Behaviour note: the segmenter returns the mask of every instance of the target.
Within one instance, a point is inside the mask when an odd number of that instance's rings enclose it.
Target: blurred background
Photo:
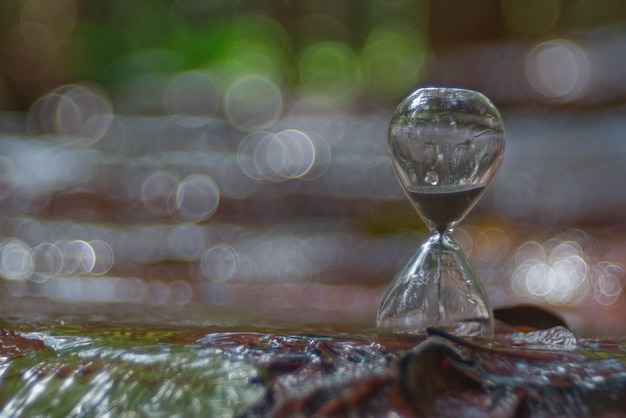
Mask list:
[[[578,334],[624,334],[626,239],[626,163],[626,4],[618,0],[378,0],[363,1],[221,0],[113,0],[94,2],[71,0],[3,0],[0,4],[0,299],[4,318],[31,316],[135,321],[209,323],[223,315],[373,327],[378,303],[389,282],[428,234],[395,181],[386,151],[386,130],[392,112],[401,99],[417,87],[442,85],[478,89],[500,108],[508,131],[505,161],[491,189],[454,235],[479,272],[495,307],[534,304],[560,314]]]

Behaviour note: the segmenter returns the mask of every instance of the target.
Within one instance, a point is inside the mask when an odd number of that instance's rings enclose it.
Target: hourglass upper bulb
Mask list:
[[[431,229],[443,232],[459,223],[480,198],[493,178],[502,161],[504,149],[504,124],[497,109],[490,100],[480,93],[468,90],[451,88],[421,88],[402,101],[393,114],[388,133],[388,148],[394,170],[407,196],[419,214]]]

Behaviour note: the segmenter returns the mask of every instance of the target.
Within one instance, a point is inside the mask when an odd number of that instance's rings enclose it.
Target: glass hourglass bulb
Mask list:
[[[423,243],[410,261],[396,276],[385,293],[378,312],[377,326],[384,333],[423,334],[428,326],[440,327],[459,335],[474,336],[490,336],[493,332],[493,314],[486,292],[468,260],[449,234],[479,200],[492,180],[502,161],[504,149],[504,126],[498,110],[483,94],[469,90],[450,88],[426,88],[417,90],[400,103],[393,115],[389,128],[388,149],[397,178],[413,206],[431,231],[431,236]]]

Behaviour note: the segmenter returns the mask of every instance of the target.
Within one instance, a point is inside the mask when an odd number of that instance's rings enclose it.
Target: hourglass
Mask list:
[[[438,327],[458,335],[487,337],[493,335],[493,313],[486,293],[471,264],[450,235],[454,227],[460,222],[479,200],[492,180],[502,161],[504,149],[504,126],[498,110],[483,94],[469,90],[450,88],[424,88],[416,91],[400,103],[393,115],[388,132],[388,148],[396,176],[412,205],[432,233],[390,284],[379,307],[377,322],[379,332],[395,334],[423,334],[428,326]]]

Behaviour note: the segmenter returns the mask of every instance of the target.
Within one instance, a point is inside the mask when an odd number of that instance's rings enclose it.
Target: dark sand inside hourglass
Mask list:
[[[425,220],[431,223],[438,232],[444,232],[449,226],[452,223],[459,220],[472,206],[475,201],[479,198],[486,187],[486,184],[473,184],[469,185],[433,186],[415,186],[407,188],[407,195],[416,208]]]

